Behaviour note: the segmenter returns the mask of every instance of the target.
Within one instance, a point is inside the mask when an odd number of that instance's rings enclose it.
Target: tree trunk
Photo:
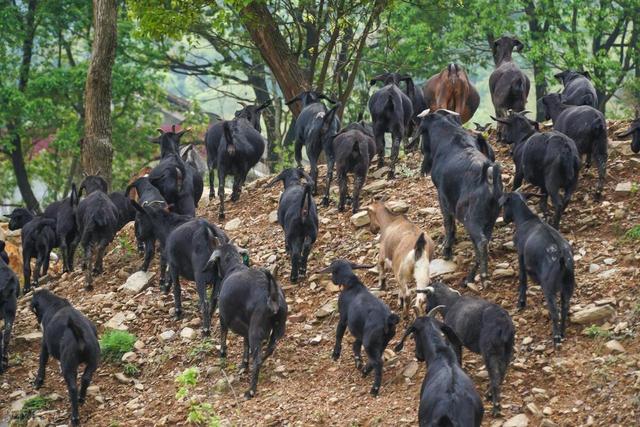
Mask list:
[[[81,148],[83,172],[87,174],[100,175],[105,178],[110,186],[112,171],[113,149],[111,138],[112,132],[111,123],[112,77],[112,70],[115,60],[117,37],[117,0],[93,0],[93,16],[94,36],[91,60],[88,73],[85,91],[85,133],[84,142]]]
[[[302,91],[309,89],[309,84],[303,71],[300,67],[296,58],[292,53],[285,39],[279,31],[277,24],[268,8],[263,2],[253,1],[243,8],[240,12],[241,19],[251,38],[274,75],[286,100],[293,98]],[[297,102],[290,105],[291,110],[296,117],[301,110],[301,103]]]
[[[11,120],[7,126],[9,133],[13,135],[11,151],[10,156],[17,184],[22,198],[28,209],[36,212],[40,212],[40,206],[32,190],[25,165],[19,132],[21,125],[20,117],[16,117]],[[29,0],[28,7],[25,17],[24,28],[24,37],[22,52],[22,59],[19,76],[18,86],[18,90],[24,93],[27,87],[30,72],[36,28],[37,24],[35,19],[36,9],[38,4],[38,0]]]
[[[547,88],[547,82],[545,77],[544,68],[539,65],[538,61],[533,61],[534,78],[535,92],[536,96],[536,100],[540,100],[546,94]],[[536,104],[536,121],[541,122],[545,120],[545,116],[542,108],[537,108]]]

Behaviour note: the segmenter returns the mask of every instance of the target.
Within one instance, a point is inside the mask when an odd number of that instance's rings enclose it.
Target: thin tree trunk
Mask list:
[[[111,119],[112,79],[112,70],[115,60],[117,37],[117,0],[93,0],[93,11],[94,38],[92,46],[92,53],[85,90],[85,136],[82,148],[82,167],[84,172],[88,174],[98,174],[105,178],[110,186],[111,182],[113,153]]]
[[[279,30],[276,21],[264,2],[254,1],[245,6],[241,11],[240,15],[244,26],[250,34],[251,38],[274,75],[286,100],[293,98],[302,91],[309,89],[309,84],[304,73]],[[294,115],[298,115],[301,109],[300,103],[292,103],[290,108]]]
[[[12,146],[10,156],[17,184],[23,200],[27,207],[36,212],[40,212],[40,207],[31,187],[28,177],[23,155],[22,144],[21,138],[19,132],[21,125],[20,117],[15,117],[9,123],[7,127],[9,133],[13,135],[12,142]],[[36,28],[36,22],[35,17],[38,1],[36,0],[29,0],[28,7],[25,17],[24,28],[25,37],[23,42],[22,55],[22,59],[19,76],[18,86],[18,90],[24,93],[27,87],[30,72]]]

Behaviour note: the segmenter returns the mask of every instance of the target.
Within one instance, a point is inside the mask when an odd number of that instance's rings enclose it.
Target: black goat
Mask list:
[[[337,360],[340,356],[343,336],[347,327],[355,339],[353,349],[356,369],[362,370],[363,376],[368,375],[373,369],[375,372],[374,382],[370,392],[373,396],[377,396],[381,385],[383,361],[382,356],[386,347],[395,334],[396,326],[400,319],[397,315],[391,312],[386,304],[369,292],[367,288],[353,272],[353,269],[368,268],[372,266],[357,265],[341,259],[334,260],[329,266],[317,273],[331,273],[333,283],[343,288],[338,300],[338,305],[340,316],[336,331],[336,341],[332,356],[333,360]],[[361,348],[363,344],[368,358],[367,364],[363,367],[361,356]]]
[[[215,195],[214,177],[215,171],[218,165],[218,150],[224,134],[223,127],[225,121],[219,121],[211,126],[207,131],[205,135],[205,143],[207,155],[207,163],[209,170],[209,199],[213,199]],[[242,109],[235,112],[235,117],[238,118],[246,119],[255,130],[259,133],[261,132],[260,120],[262,111],[271,105],[271,99],[258,106],[254,105],[244,105]]]
[[[4,324],[2,335],[0,338],[0,375],[8,369],[8,357],[10,336],[15,318],[17,307],[17,297],[20,291],[18,278],[8,265],[9,261],[6,252],[4,251],[5,245],[5,241],[0,241],[0,316],[3,320]]]
[[[537,122],[530,120],[525,116],[525,112],[512,114],[506,118],[493,118],[504,125],[503,141],[513,146],[511,152],[516,168],[513,185],[513,190],[518,189],[524,180],[541,189],[543,194],[540,204],[540,208],[547,219],[548,216],[547,200],[550,195],[555,211],[550,223],[558,229],[562,214],[566,208],[577,186],[580,167],[580,158],[575,142],[563,133],[555,131],[541,133]],[[564,189],[564,195],[560,195],[560,189]]]
[[[159,144],[161,149],[161,162],[151,170],[148,177],[151,183],[158,188],[166,201],[175,206],[176,212],[186,215],[195,216],[195,210],[202,195],[203,189],[203,182],[202,177],[195,168],[185,162],[179,154],[180,139],[189,129],[178,132],[173,131],[167,132],[158,129],[160,136],[151,141]]]
[[[526,103],[530,88],[530,80],[522,70],[512,61],[512,53],[514,49],[519,53],[525,47],[518,39],[504,36],[494,41],[492,47],[495,69],[490,76],[489,83],[492,102],[494,106],[496,117],[501,118],[506,117],[509,110],[519,112],[525,109]],[[497,140],[502,140],[502,127],[501,122],[498,122],[497,135]]]
[[[78,198],[82,197],[84,191],[88,195],[96,191],[100,191],[104,193],[108,193],[108,184],[106,180],[99,175],[100,171],[95,175],[88,175],[85,173],[83,173],[83,180],[78,191]]]
[[[523,309],[526,305],[527,274],[542,288],[551,318],[554,344],[559,345],[565,334],[570,302],[575,285],[574,266],[573,256],[571,247],[559,232],[544,222],[529,209],[522,194],[515,192],[505,194],[501,201],[504,211],[504,217],[505,223],[514,222],[515,227],[514,242],[518,253],[519,267],[519,291],[518,308]],[[556,298],[560,292],[561,312],[559,320]]]
[[[212,253],[207,264],[207,269],[216,271],[222,280],[218,298],[220,321],[220,338],[221,342],[220,357],[227,358],[227,335],[229,329],[244,338],[244,350],[241,369],[247,369],[250,355],[253,362],[250,389],[244,394],[247,399],[255,397],[260,368],[265,360],[273,353],[278,340],[284,336],[288,309],[283,291],[270,272],[266,269],[249,268],[243,262],[242,254],[246,254],[246,250],[236,248],[232,243],[224,243]],[[264,355],[262,355],[262,344],[267,339],[268,343]],[[212,309],[215,310],[215,302]]]
[[[488,244],[491,239],[494,225],[500,211],[498,202],[502,192],[501,169],[500,165],[491,161],[485,154],[478,150],[478,139],[463,129],[456,114],[446,110],[439,110],[433,113],[426,111],[420,114],[423,118],[421,125],[423,159],[422,171],[425,175],[431,173],[432,180],[438,191],[439,204],[443,217],[445,232],[443,255],[447,259],[452,258],[456,232],[455,219],[461,221],[473,242],[475,253],[475,260],[466,278],[466,283],[472,283],[479,267],[481,280],[488,276]]]
[[[233,187],[230,200],[235,202],[239,200],[242,187],[251,168],[255,166],[263,155],[266,144],[264,137],[256,130],[247,119],[241,118],[223,122],[223,137],[220,141],[218,148],[217,159],[218,182],[219,212],[218,216],[221,221],[225,216],[224,198],[225,194],[225,180],[227,175],[233,176]]]
[[[332,141],[332,149],[335,159],[336,171],[339,189],[339,197],[338,210],[343,212],[347,198],[348,173],[353,172],[354,176],[352,204],[352,212],[355,213],[359,210],[360,194],[362,188],[365,183],[370,163],[374,156],[376,151],[376,147],[374,137],[371,131],[364,123],[358,122],[351,124],[339,132]],[[330,184],[331,173],[327,172],[327,180],[323,202],[326,207],[329,203]]]
[[[374,135],[378,158],[378,169],[384,165],[385,145],[384,134],[389,131],[392,136],[391,161],[390,170],[388,175],[390,179],[394,178],[396,165],[399,155],[401,140],[407,137],[410,123],[414,115],[412,101],[398,86],[401,81],[408,81],[412,78],[406,75],[402,76],[397,73],[385,73],[370,79],[370,86],[379,81],[384,83],[383,87],[371,95],[368,104],[372,119]]]
[[[587,72],[578,72],[569,70],[565,70],[555,75],[554,77],[563,84],[564,88],[562,94],[565,103],[569,105],[584,105],[598,109],[598,98],[596,90],[590,78],[590,74]]]
[[[301,100],[303,108],[296,120],[294,126],[295,141],[294,154],[298,168],[302,168],[302,147],[305,147],[310,166],[310,174],[312,181],[312,194],[317,194],[318,161],[321,153],[324,152],[327,162],[327,175],[332,173],[334,159],[331,142],[340,127],[340,120],[336,115],[342,104],[316,92],[306,91],[286,102],[287,106]],[[319,99],[326,99],[335,105],[329,110]]]
[[[407,136],[413,135],[418,128],[421,120],[417,115],[428,108],[422,88],[415,85],[412,78],[409,77],[405,80],[406,84],[406,88],[405,92],[411,101],[412,107],[412,118],[406,131]],[[361,122],[360,118],[357,122]]]
[[[80,243],[84,251],[82,267],[85,278],[85,290],[92,290],[93,276],[103,272],[103,258],[107,247],[118,231],[119,217],[118,209],[105,192],[100,189],[96,189],[78,203],[76,209],[76,220],[78,233],[75,244]],[[95,246],[96,252],[95,262],[92,269],[92,252]],[[88,188],[83,181],[80,191],[80,195],[83,188]]]
[[[203,334],[209,335],[212,312],[211,303],[206,297],[207,285],[213,285],[212,296],[217,292],[214,272],[204,270],[211,253],[221,244],[228,241],[226,234],[216,226],[203,219],[192,219],[187,216],[172,213],[162,208],[149,206],[143,207],[136,203],[132,202],[137,210],[148,218],[155,228],[156,236],[160,242],[161,256],[160,286],[162,291],[166,293],[173,286],[175,313],[177,319],[182,318],[181,290],[180,277],[195,282],[199,297],[203,326]],[[169,285],[165,284],[164,265],[168,265]]]
[[[149,217],[141,213],[136,210],[135,223],[135,233],[139,248],[142,246],[144,250],[144,259],[141,270],[146,272],[153,257],[155,250],[156,235],[155,228]],[[135,189],[135,199],[139,205],[143,207],[148,205],[160,208],[167,208],[168,206],[159,190],[150,183],[149,179],[145,176],[137,179],[126,188],[125,193],[127,197],[131,197],[131,191]],[[132,203],[132,207],[135,208]]]
[[[396,352],[402,351],[405,339],[412,333],[415,341],[415,356],[420,361],[425,361],[428,367],[427,374],[421,385],[419,411],[419,426],[424,427],[449,426],[472,426],[477,427],[481,425],[484,412],[482,401],[472,381],[459,365],[460,359],[456,357],[456,353],[451,345],[458,350],[461,344],[453,329],[432,317],[433,309],[427,317],[418,317],[406,331],[400,342],[395,348]],[[447,340],[443,338],[442,333],[446,336]]]
[[[487,395],[493,402],[493,415],[498,416],[500,412],[500,389],[505,377],[508,366],[512,359],[515,336],[515,330],[512,320],[507,311],[497,304],[476,297],[464,296],[440,282],[434,282],[426,290],[428,300],[427,307],[428,312],[441,305],[444,323],[452,329],[465,347],[474,353],[481,354],[490,379],[490,384]]]
[[[571,138],[575,143],[580,156],[586,155],[585,167],[589,169],[593,157],[598,169],[598,181],[595,193],[596,200],[600,199],[603,190],[606,177],[606,166],[608,155],[607,126],[605,116],[598,110],[589,105],[574,106],[567,103],[562,94],[549,94],[542,97],[541,101],[545,110],[546,118],[553,120],[553,128]]]
[[[77,236],[77,228],[75,216],[75,205],[77,204],[78,194],[75,184],[72,184],[71,192],[70,196],[59,201],[51,203],[44,211],[44,217],[56,220],[56,245],[60,247],[63,263],[63,272],[69,272],[73,271],[73,265],[75,250],[76,248],[74,244]]]
[[[21,238],[24,282],[23,289],[24,295],[30,291],[32,286],[38,286],[39,278],[47,274],[50,260],[50,253],[56,245],[56,221],[52,219],[39,216],[34,216],[28,209],[22,208],[17,208],[10,214],[6,216],[10,219],[8,227],[11,231],[21,229]],[[36,258],[36,261],[33,282],[31,280],[31,258]]]
[[[78,403],[83,404],[93,375],[98,366],[100,357],[100,349],[95,325],[65,299],[57,296],[47,290],[36,291],[31,301],[31,309],[42,329],[43,334],[39,362],[39,368],[33,385],[38,390],[43,384],[45,379],[46,365],[50,355],[59,361],[62,375],[67,385],[71,406],[71,425],[76,426],[80,425],[78,409]],[[81,385],[78,393],[76,380],[80,363],[86,366],[81,378]]]
[[[117,231],[121,230],[125,225],[131,221],[135,221],[136,211],[131,202],[131,201],[124,192],[117,191],[109,194],[110,199],[116,208],[118,214]]]
[[[640,153],[640,109],[636,111],[636,119],[632,122],[627,130],[617,134],[618,137],[624,138],[632,134],[631,150],[635,153]]]
[[[280,197],[278,208],[278,221],[284,231],[286,249],[291,258],[291,270],[290,281],[296,283],[300,274],[303,278],[306,274],[308,258],[312,247],[317,237],[318,225],[318,218],[316,205],[311,195],[310,177],[302,170],[295,168],[290,168],[284,170],[267,185],[271,186],[279,181],[283,181],[284,190]],[[300,185],[300,179],[306,179],[306,184]]]

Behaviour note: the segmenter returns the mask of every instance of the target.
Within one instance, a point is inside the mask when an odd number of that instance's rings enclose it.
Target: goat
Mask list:
[[[63,273],[73,271],[73,261],[76,247],[74,245],[77,234],[77,228],[75,216],[75,206],[78,196],[76,185],[72,183],[70,196],[59,201],[51,203],[45,210],[43,214],[44,217],[54,219],[56,222],[55,232],[57,241],[56,246],[60,246],[63,262]]]
[[[504,219],[505,223],[513,222],[515,227],[514,242],[518,253],[519,269],[519,291],[518,308],[523,309],[526,305],[527,274],[542,288],[551,318],[554,344],[558,346],[564,338],[570,303],[575,285],[574,263],[572,250],[570,245],[557,230],[545,223],[529,209],[522,194],[517,192],[505,194],[501,201],[504,211]],[[555,296],[560,292],[561,313],[559,320]]]
[[[327,176],[329,177],[333,170],[334,158],[332,147],[332,141],[340,127],[340,120],[336,115],[342,104],[331,99],[322,94],[311,91],[306,91],[286,102],[286,106],[300,100],[303,107],[295,122],[294,129],[295,140],[294,155],[298,168],[302,168],[302,147],[305,147],[310,166],[310,174],[312,182],[312,194],[317,195],[318,161],[321,153],[324,152],[327,162]],[[329,110],[319,99],[326,99],[335,105]]]
[[[307,262],[312,246],[317,238],[318,224],[317,208],[311,194],[311,179],[304,171],[294,168],[284,170],[266,186],[271,186],[279,181],[283,182],[284,190],[279,199],[278,212],[278,222],[284,231],[286,249],[291,258],[291,272],[290,279],[293,283],[297,282],[299,276],[306,276]],[[308,183],[301,185],[298,181],[304,177]]]
[[[507,111],[512,110],[517,112],[525,110],[526,103],[530,88],[530,81],[528,77],[512,60],[512,53],[514,49],[520,53],[525,46],[518,39],[505,36],[503,36],[493,42],[492,49],[495,67],[495,69],[490,76],[489,83],[492,102],[494,106],[496,117],[503,118],[507,116]],[[497,132],[497,139],[502,141],[502,124],[498,121]]]
[[[464,69],[457,64],[451,63],[439,73],[431,77],[423,86],[423,91],[425,103],[424,107],[415,113],[418,114],[427,108],[433,111],[440,109],[447,109],[459,113],[463,124],[471,119],[478,107],[480,102],[480,97],[478,92],[474,86],[469,80],[468,76]]]
[[[205,266],[213,250],[221,244],[228,241],[226,234],[216,226],[200,218],[193,219],[186,216],[173,213],[161,208],[149,206],[143,207],[136,202],[132,202],[137,210],[148,218],[155,228],[157,237],[160,242],[161,258],[160,286],[162,291],[167,293],[173,285],[175,313],[176,320],[182,318],[181,290],[180,277],[195,282],[199,297],[203,326],[203,335],[210,335],[210,326],[212,311],[211,304],[206,295],[207,285],[213,285],[212,296],[216,291],[215,275],[210,271],[205,271]],[[168,265],[169,283],[167,287],[165,280],[164,271],[164,265]]]
[[[3,320],[4,324],[2,336],[0,339],[0,375],[8,369],[8,358],[10,337],[17,309],[17,296],[19,295],[20,289],[18,278],[8,265],[9,261],[6,252],[4,251],[5,245],[5,241],[0,241],[0,316]]]
[[[606,177],[606,166],[608,155],[607,126],[604,114],[589,105],[574,106],[567,103],[562,94],[548,94],[541,98],[547,119],[553,120],[553,128],[571,138],[575,143],[580,156],[586,155],[585,167],[590,168],[592,156],[598,168],[598,180],[595,193],[596,200],[600,200]]]
[[[619,137],[624,138],[632,134],[631,150],[635,153],[640,153],[640,108],[636,112],[636,116],[635,120],[631,123],[629,127],[626,131],[620,132],[616,135]]]
[[[462,128],[456,113],[441,109],[431,114],[428,110],[420,114],[422,118],[421,129],[423,155],[422,172],[426,174],[431,173],[432,180],[437,189],[440,207],[443,217],[445,232],[443,255],[447,259],[451,259],[456,229],[455,220],[462,222],[473,243],[475,254],[475,260],[466,278],[466,283],[472,283],[479,267],[482,281],[488,276],[488,244],[491,239],[495,222],[499,214],[498,201],[502,193],[501,166],[487,158],[477,147],[478,140]]]
[[[144,259],[141,270],[146,272],[153,257],[155,250],[156,235],[155,228],[148,216],[136,211],[135,222],[135,234],[138,241],[138,246],[144,247]],[[125,193],[129,198],[131,195],[131,191],[135,189],[135,201],[142,206],[152,205],[162,208],[169,207],[159,190],[150,183],[148,177],[140,177],[133,182],[126,188]]]
[[[424,291],[430,282],[430,262],[434,255],[434,244],[430,237],[407,219],[405,215],[395,215],[387,209],[383,202],[375,202],[367,207],[370,223],[370,228],[373,234],[381,232],[378,260],[378,282],[381,289],[385,290],[385,268],[391,267],[399,287],[398,298],[400,308],[406,316],[409,310],[410,294],[409,284],[415,280],[417,294],[414,307],[418,316],[425,307],[426,301]]]
[[[24,281],[23,290],[24,295],[30,291],[32,286],[37,287],[39,283],[39,277],[47,274],[49,265],[51,251],[56,245],[56,221],[52,219],[33,215],[28,209],[22,208],[16,208],[12,213],[6,216],[10,219],[8,226],[9,230],[16,230],[21,229],[21,239]],[[33,282],[31,282],[31,258],[36,258],[36,261]]]
[[[117,212],[117,231],[121,230],[125,225],[131,221],[135,220],[136,213],[135,209],[131,203],[130,199],[126,196],[125,192],[117,191],[109,194],[110,199],[116,208]]]
[[[341,213],[344,209],[347,197],[348,173],[353,172],[354,176],[352,204],[352,212],[355,213],[359,210],[361,190],[366,180],[370,162],[375,154],[376,148],[375,141],[372,133],[363,122],[356,122],[341,130],[334,138],[332,142],[332,151],[334,155],[339,189],[339,198],[338,209]],[[327,170],[327,180],[323,202],[323,206],[328,206],[331,181],[332,174]]]
[[[209,169],[209,200],[213,199],[215,195],[214,176],[218,163],[217,159],[219,147],[223,137],[224,131],[223,132],[224,121],[219,121],[211,126],[207,131],[205,135],[205,142],[207,157],[207,165]],[[251,105],[244,105],[242,109],[235,112],[235,117],[238,118],[246,119],[255,130],[259,133],[261,132],[260,119],[262,111],[271,105],[271,100],[268,100],[259,106]]]
[[[83,179],[79,188],[78,193],[78,198],[82,197],[84,191],[88,195],[89,195],[96,191],[100,191],[104,193],[108,193],[108,183],[103,177],[99,176],[100,171],[98,171],[96,175],[88,175],[85,173],[83,173]]]
[[[333,360],[337,361],[340,356],[343,336],[347,327],[355,339],[353,349],[356,368],[366,377],[373,369],[375,373],[374,382],[370,392],[373,396],[377,396],[381,385],[383,361],[382,356],[386,347],[395,334],[396,325],[400,320],[398,316],[390,311],[386,304],[372,294],[354,273],[352,269],[369,268],[371,266],[358,265],[339,258],[317,273],[331,273],[333,283],[343,288],[338,300],[338,305],[340,316],[336,331],[336,341],[332,356]],[[367,364],[363,367],[361,356],[361,349],[363,345],[368,358]]]
[[[412,101],[398,86],[401,81],[408,81],[411,77],[395,73],[385,73],[370,79],[371,87],[378,81],[383,82],[384,86],[371,95],[368,105],[371,114],[378,158],[378,169],[384,166],[385,144],[384,136],[386,132],[390,132],[392,136],[391,163],[388,175],[391,180],[395,175],[395,169],[399,154],[401,140],[406,137],[410,122],[413,116]]]
[[[220,321],[220,358],[227,358],[227,334],[229,329],[244,338],[244,350],[241,369],[248,369],[249,355],[253,361],[250,389],[245,393],[245,398],[249,399],[255,396],[260,369],[263,363],[274,352],[277,341],[284,336],[288,309],[283,291],[271,273],[266,269],[250,268],[244,264],[242,254],[246,255],[246,250],[237,248],[233,243],[225,243],[213,251],[207,263],[207,268],[215,270],[222,280],[218,298]],[[264,355],[262,355],[262,341],[269,339]]]
[[[598,109],[598,98],[596,90],[590,78],[590,74],[587,72],[579,72],[568,70],[558,73],[554,76],[558,81],[562,83],[564,87],[562,94],[565,103],[569,105],[584,105]]]
[[[93,290],[93,276],[103,273],[103,258],[107,247],[118,231],[119,219],[118,209],[105,192],[101,189],[97,189],[76,204],[76,222],[78,233],[74,245],[81,243],[83,250],[83,260],[82,267],[85,278],[85,290]],[[96,246],[96,255],[93,269],[91,268],[93,247]],[[88,188],[84,181],[80,188],[79,195],[83,188]]]
[[[435,282],[424,290],[428,299],[427,312],[439,306],[443,315],[444,323],[452,329],[465,347],[474,353],[481,354],[486,368],[489,374],[490,384],[487,395],[493,401],[493,416],[498,416],[500,412],[500,389],[505,377],[508,366],[512,359],[515,336],[515,330],[512,320],[507,311],[497,304],[479,298],[468,296],[461,296],[459,292],[450,288],[442,282]]]
[[[203,182],[202,177],[195,168],[185,162],[179,154],[180,139],[190,129],[186,129],[176,133],[175,128],[168,133],[159,128],[160,136],[151,140],[159,144],[161,149],[161,161],[149,174],[148,178],[153,185],[158,188],[167,202],[174,205],[177,213],[195,216],[195,210],[202,195],[203,189]]]
[[[484,412],[482,401],[472,381],[459,365],[460,360],[451,345],[457,350],[461,347],[460,341],[453,329],[432,317],[436,310],[431,310],[428,316],[417,318],[407,330],[399,343],[395,348],[396,352],[402,351],[405,339],[412,334],[415,341],[415,356],[420,361],[426,361],[428,369],[421,387],[418,417],[420,427],[451,426],[473,426],[477,427],[481,425]],[[443,339],[442,334],[446,336],[447,340]]]
[[[263,154],[266,145],[266,141],[259,132],[255,130],[247,119],[239,118],[223,122],[223,137],[218,148],[217,158],[219,209],[218,219],[222,220],[225,216],[224,198],[225,194],[225,180],[227,175],[233,175],[233,187],[230,200],[234,202],[239,200],[242,187],[250,169],[258,163]]]
[[[505,126],[503,136],[506,143],[513,145],[511,152],[516,168],[513,185],[513,190],[519,188],[524,180],[541,189],[543,193],[539,207],[547,218],[548,214],[547,199],[550,195],[554,210],[554,215],[550,223],[558,229],[562,214],[566,208],[577,186],[580,166],[580,159],[576,145],[572,139],[558,131],[540,133],[538,123],[529,119],[525,116],[525,112],[512,114],[506,118],[493,118]],[[560,189],[564,189],[564,195],[560,197]]]
[[[65,299],[57,296],[47,290],[43,289],[35,292],[31,302],[31,309],[42,329],[43,333],[38,371],[33,385],[37,390],[44,384],[46,365],[50,355],[59,361],[62,375],[67,385],[71,406],[71,425],[76,426],[80,425],[78,409],[78,403],[83,404],[93,375],[98,366],[100,358],[100,349],[95,325]],[[79,364],[85,364],[86,366],[81,378],[81,384],[79,394],[76,382]]]
[[[420,119],[417,115],[429,107],[426,103],[422,89],[414,83],[412,78],[405,79],[406,84],[406,88],[405,92],[411,101],[412,105],[412,118],[406,132],[407,135],[413,135],[420,123]],[[407,149],[411,147],[407,146],[404,148]],[[361,118],[357,121],[360,122]]]

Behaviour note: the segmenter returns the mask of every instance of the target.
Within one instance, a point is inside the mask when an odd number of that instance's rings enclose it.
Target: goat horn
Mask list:
[[[443,109],[439,109],[436,111],[444,111],[450,114],[457,116],[461,115],[460,114],[454,111],[442,108]]]
[[[420,113],[417,116],[417,117],[422,118],[429,114],[430,113],[430,109],[426,109],[424,110]]]
[[[435,317],[435,313],[436,314],[447,306],[444,305],[439,305],[435,307],[427,313],[427,317]]]

